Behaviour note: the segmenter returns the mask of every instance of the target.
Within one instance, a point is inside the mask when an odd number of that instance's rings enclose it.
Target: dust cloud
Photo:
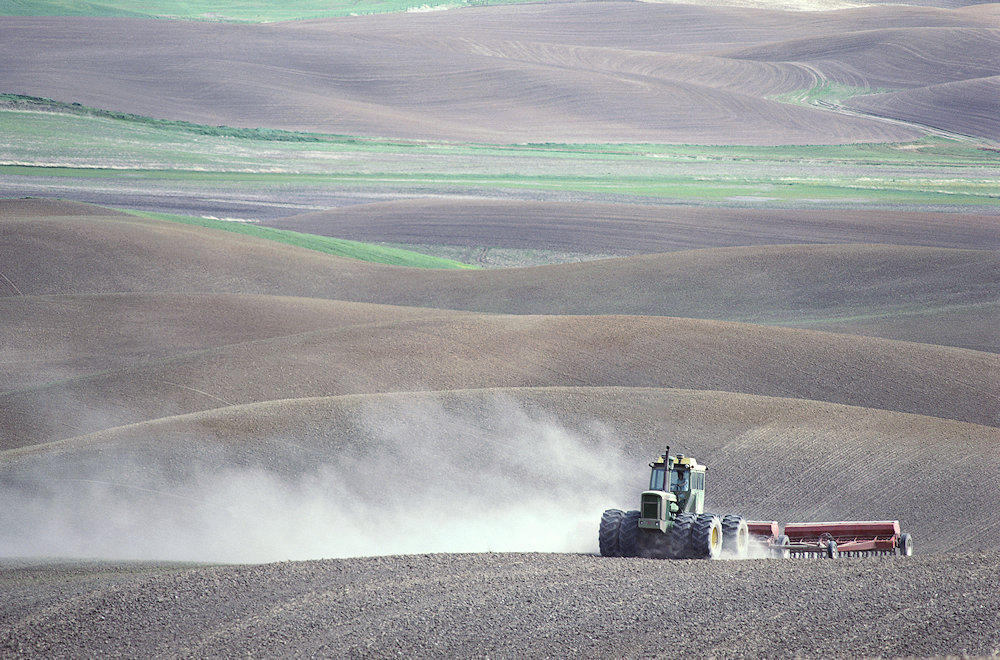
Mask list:
[[[182,454],[158,462],[140,463],[121,449],[101,460],[84,459],[71,453],[31,466],[6,466],[0,473],[0,556],[172,560],[245,563],[393,554],[520,551],[527,552],[594,552],[601,511],[631,498],[636,470],[620,453],[621,442],[599,423],[571,431],[541,411],[524,409],[500,397],[474,413],[447,410],[437,403],[402,404],[363,411],[351,444],[290,470],[262,459],[246,465],[201,465]]]

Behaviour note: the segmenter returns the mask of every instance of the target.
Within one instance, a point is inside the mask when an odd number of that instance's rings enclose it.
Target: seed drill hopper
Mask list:
[[[603,513],[599,530],[599,548],[602,556],[665,558],[746,558],[751,552],[751,548],[760,549],[762,554],[780,558],[857,556],[871,554],[912,555],[913,545],[911,535],[900,532],[899,521],[867,521],[788,523],[781,529],[776,521],[747,521],[737,514],[721,515],[705,512],[705,478],[708,467],[685,455],[670,456],[668,446],[664,454],[651,463],[649,489],[641,493],[639,510],[608,509]]]
[[[837,558],[841,556],[861,556],[877,554],[885,555],[896,554],[910,557],[913,552],[912,536],[908,533],[901,533],[899,521],[842,521],[799,523],[787,523],[779,535],[777,521],[762,522],[754,521],[749,523],[751,534],[757,541],[767,546],[773,556],[785,558],[814,557]]]

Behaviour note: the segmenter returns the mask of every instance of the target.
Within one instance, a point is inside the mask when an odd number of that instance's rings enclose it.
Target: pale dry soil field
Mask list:
[[[288,204],[267,222],[303,232],[437,249],[499,250],[571,255],[573,262],[477,270],[429,270],[363,262],[243,235],[55,199],[67,190],[55,179],[44,198],[0,200],[0,657],[88,657],[931,657],[1000,655],[1000,230],[995,213],[872,209],[713,208],[610,198],[445,190],[390,199],[361,190],[300,206],[294,195],[247,201]],[[5,18],[0,24],[0,91],[208,124],[501,144],[523,141],[792,144],[908,141],[938,131],[989,148],[996,137],[998,6],[878,6],[826,12],[792,12],[738,7],[597,1],[256,25],[65,18]],[[707,464],[709,509],[767,521],[897,519],[915,538],[916,555],[821,560],[665,561],[595,557],[600,511],[634,506],[652,459],[668,445]],[[778,102],[772,97],[826,83],[880,91],[835,109]],[[157,208],[237,208],[239,192],[204,180],[201,198],[148,199]],[[123,199],[116,184],[90,188],[96,202]]]
[[[634,2],[594,2],[475,7],[462,10],[253,25],[70,17],[8,17],[0,25],[0,55],[4,92],[51,98],[106,109],[213,125],[265,127],[346,135],[500,143],[541,142],[649,142],[683,144],[823,144],[906,141],[923,135],[927,127],[994,142],[1000,137],[994,106],[1000,82],[1000,64],[995,57],[1000,21],[995,4],[947,8],[881,5],[834,11],[805,12]],[[824,83],[880,92],[850,105],[851,113],[777,102],[773,97]]]

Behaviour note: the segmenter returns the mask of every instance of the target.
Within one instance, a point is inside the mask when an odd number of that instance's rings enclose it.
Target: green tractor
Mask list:
[[[682,455],[669,456],[669,445],[664,454],[652,462],[649,489],[641,494],[640,509],[631,511],[611,509],[605,511],[600,522],[599,543],[601,555],[611,557],[638,557],[684,559],[718,558],[724,555],[742,559],[748,555],[750,536],[747,522],[739,515],[718,515],[704,512],[706,466],[700,464],[693,458]]]

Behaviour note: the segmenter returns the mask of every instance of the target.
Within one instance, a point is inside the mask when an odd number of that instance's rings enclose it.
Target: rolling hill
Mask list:
[[[997,251],[900,246],[842,245],[763,246],[684,251],[531,268],[472,271],[406,270],[343,259],[253,238],[185,225],[121,215],[93,216],[93,207],[85,207],[82,215],[7,217],[0,222],[5,291],[14,305],[20,296],[134,293],[226,293],[307,297],[400,306],[514,314],[671,316],[828,329],[996,352],[1000,349],[994,323],[997,307]],[[614,244],[601,237],[614,231],[615,219],[594,215],[589,222],[580,217],[569,234],[581,249],[606,249]],[[554,230],[521,225],[522,238],[509,244],[524,245],[536,234],[542,246]],[[669,224],[665,229],[634,234],[640,247],[673,235]],[[917,215],[913,233],[924,234],[923,216]],[[946,236],[945,226],[930,235]],[[16,208],[31,208],[24,202],[13,202]],[[12,312],[8,322],[19,323]]]
[[[1,301],[9,370],[3,386],[5,456],[12,461],[97,443],[105,431],[143,445],[150,424],[184,425],[216,410],[230,420],[194,436],[230,447],[237,428],[251,456],[256,442],[267,448],[256,410],[269,410],[265,436],[283,427],[284,400],[349,401],[356,407],[371,393],[468,390],[559,393],[550,399],[550,409],[589,410],[595,419],[610,419],[643,436],[641,410],[623,416],[607,411],[607,396],[665,396],[691,390],[725,403],[714,413],[700,412],[670,430],[677,437],[706,436],[705,425],[740,401],[769,401],[797,421],[813,417],[799,406],[837,410],[838,420],[823,423],[875,453],[912,440],[910,431],[873,444],[860,430],[879,417],[912,429],[912,415],[993,437],[1000,366],[996,353],[879,338],[873,330],[960,334],[993,344],[995,252],[895,246],[812,246],[750,247],[677,252],[546,267],[458,273],[378,266],[222,232],[101,211],[93,207],[40,201],[5,203],[5,279],[15,288]],[[904,311],[843,334],[714,319],[740,315],[773,317],[788,325],[808,325],[820,313],[847,325],[864,310],[891,310],[898,299],[921,301],[924,315]],[[963,308],[979,320],[964,319],[959,330],[946,330]],[[649,411],[677,408],[646,402]],[[945,452],[951,440],[940,440],[937,451]],[[311,428],[337,433],[318,421]],[[941,438],[964,437],[951,430]]]
[[[868,243],[973,249],[1000,249],[1000,220],[988,216],[954,213],[941,214],[861,209],[809,210],[712,208],[656,205],[481,199],[427,198],[344,206],[265,221],[266,225],[308,233],[375,242],[452,246],[488,252],[492,248],[549,250],[577,255],[626,256],[706,248],[803,243]]]
[[[1000,133],[995,111],[997,99],[1000,95],[1000,76],[992,76],[949,82],[898,92],[859,97],[849,100],[848,106],[873,114],[944,128],[957,133],[982,135],[996,141]]]
[[[19,533],[5,538],[6,552],[44,546],[44,530],[58,527],[56,516],[79,518],[78,532],[65,535],[68,554],[156,558],[164,535],[177,537],[158,555],[191,560],[265,561],[291,558],[468,550],[593,552],[596,537],[588,531],[605,507],[626,505],[644,485],[647,461],[667,442],[710,460],[712,510],[737,511],[755,520],[898,519],[919,541],[922,552],[938,553],[990,549],[1000,534],[990,503],[971,487],[955,495],[954,504],[968,515],[941,519],[935,498],[926,496],[940,483],[974,479],[985,488],[997,471],[997,428],[910,414],[783,397],[770,397],[709,390],[588,386],[582,387],[503,388],[288,399],[225,407],[122,426],[71,439],[6,452],[4,493],[10,502],[59,501],[46,515],[25,504],[25,516],[11,517]],[[389,483],[410,494],[412,523],[400,525],[406,532],[376,543],[374,530],[354,529],[356,519],[378,516],[379,492]],[[505,538],[507,530],[477,522],[471,539],[453,529],[426,535],[415,529],[426,519],[470,515],[476,508],[498,509],[513,528],[523,524],[526,532]],[[552,505],[544,500],[577,502],[552,532],[533,539],[529,533]],[[238,513],[212,528],[213,508],[229,489],[248,491]],[[237,521],[242,529],[239,540],[226,538],[222,532]],[[155,535],[136,534],[132,524],[156,524]],[[311,515],[340,522],[314,527],[305,522]],[[105,500],[102,522],[91,513],[95,500]],[[31,485],[29,498],[16,488]],[[489,495],[476,485],[488,481]]]
[[[826,12],[639,2],[562,2],[252,25],[113,18],[4,17],[0,24],[0,122],[11,129],[1,189],[49,199],[0,199],[0,656],[23,657],[667,657],[992,657],[1000,653],[1000,331],[1000,231],[991,187],[1000,6],[942,0],[925,7],[884,4]],[[607,507],[633,508],[652,459],[667,447],[708,464],[708,510],[776,521],[895,519],[915,538],[916,555],[818,561],[773,561],[760,546],[743,562],[597,558],[597,521]],[[56,199],[73,195],[109,205],[140,198],[149,209],[265,218],[274,227],[481,258],[486,270],[432,270],[366,262],[246,235]],[[654,185],[657,158],[682,171],[688,197]],[[512,162],[537,178],[519,189]],[[794,180],[798,196],[769,195]],[[11,94],[57,99],[42,106]],[[248,138],[227,127],[262,127]],[[710,145],[779,145],[772,150]],[[272,134],[275,128],[326,134]]]
[[[569,3],[477,8],[418,15],[390,15],[264,25],[212,24],[157,20],[11,17],[0,26],[0,61],[6,62],[3,90],[144,115],[231,126],[257,126],[358,135],[493,142],[552,141],[608,141],[753,144],[798,144],[901,141],[920,136],[920,129],[772,101],[767,97],[811,85],[816,73],[863,87],[893,82],[861,65],[879,60],[878,71],[911,69],[910,52],[892,44],[927,43],[935,84],[995,74],[989,55],[996,48],[995,16],[964,10],[874,7],[840,12],[793,12],[636,3]],[[794,44],[827,43],[820,56],[834,59],[804,66],[815,55]],[[933,59],[956,40],[965,45],[956,61]],[[752,62],[756,48],[764,48],[763,60],[804,57],[801,63]],[[889,15],[895,28],[880,41],[875,37]],[[872,59],[854,42],[864,38]]]

